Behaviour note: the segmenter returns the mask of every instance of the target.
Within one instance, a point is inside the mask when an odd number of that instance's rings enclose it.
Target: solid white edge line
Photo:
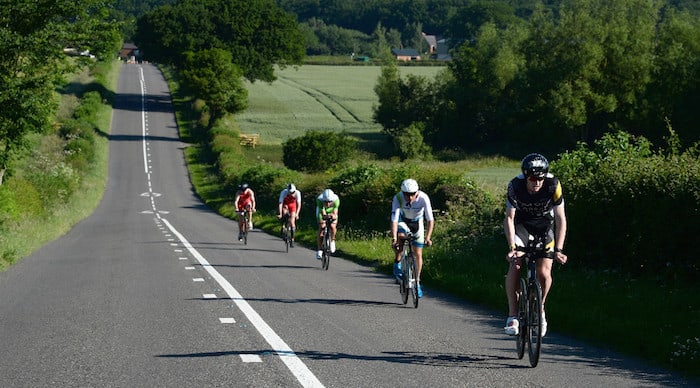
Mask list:
[[[323,385],[318,379],[298,357],[291,348],[287,345],[249,304],[231,284],[211,266],[205,258],[171,225],[167,219],[161,217],[161,219],[171,231],[197,260],[202,266],[219,284],[258,331],[297,379],[302,386],[307,387],[323,387]]]
[[[139,68],[140,74],[141,98],[141,110],[142,132],[142,143],[144,158],[144,170],[146,174],[148,174],[148,170],[146,144],[146,132],[145,95],[145,81],[143,73],[143,68],[141,67]]]

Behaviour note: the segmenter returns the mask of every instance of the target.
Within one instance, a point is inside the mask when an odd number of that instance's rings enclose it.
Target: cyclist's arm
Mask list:
[[[434,226],[435,221],[434,220],[431,220],[427,221],[427,229],[426,233],[425,240],[428,245],[432,245],[432,243],[431,238]]]
[[[297,189],[296,194],[297,207],[296,212],[296,218],[299,219],[299,216],[301,212],[302,204],[301,198],[301,194]]]
[[[509,252],[507,256],[507,261],[511,257],[515,255],[515,246],[516,248],[515,239],[515,218],[516,208],[508,206],[506,210],[506,215],[504,221],[504,230],[507,241],[509,248]]]
[[[237,211],[239,210],[239,206],[240,194],[241,193],[237,192],[234,201],[234,205],[235,211]]]
[[[562,204],[554,207],[555,223],[555,246],[558,250],[563,251],[564,245],[567,229],[567,222],[565,213],[564,205],[562,201]],[[559,262],[563,264],[567,261],[567,257],[561,252],[556,253],[556,257]]]

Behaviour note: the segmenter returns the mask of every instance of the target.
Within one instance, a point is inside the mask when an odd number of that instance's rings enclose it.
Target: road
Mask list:
[[[247,246],[237,241],[235,223],[212,212],[197,198],[190,183],[167,86],[158,70],[152,65],[122,65],[112,121],[108,181],[102,201],[92,215],[73,227],[69,232],[0,274],[0,384],[4,387],[88,386],[111,387],[173,387],[190,386],[281,387],[304,386],[351,387],[466,387],[561,386],[622,387],[693,385],[677,376],[557,334],[553,321],[538,368],[530,368],[527,359],[517,360],[512,339],[501,334],[504,317],[427,289],[418,310],[401,304],[398,288],[389,277],[349,261],[334,257],[329,271],[322,271],[313,251],[299,246],[285,253],[280,239],[254,230]]]

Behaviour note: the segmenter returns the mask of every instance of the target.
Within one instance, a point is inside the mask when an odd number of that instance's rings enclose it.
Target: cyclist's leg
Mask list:
[[[542,307],[543,313],[545,304],[546,298],[552,286],[553,280],[551,274],[553,259],[547,258],[538,259],[537,266],[538,279],[542,289]],[[548,252],[552,251],[554,247],[553,230],[550,229],[545,240],[547,249]]]
[[[317,252],[316,257],[319,258],[321,257],[323,248],[322,246],[323,242],[324,222],[321,217],[317,219],[318,223],[317,244]]]
[[[244,215],[243,217],[242,209],[238,209],[237,211],[238,217],[239,235],[239,239],[240,239],[244,230]]]
[[[337,230],[337,225],[338,221],[337,218],[331,223],[330,228],[330,235],[331,253],[335,253],[336,249],[335,243]]]
[[[293,241],[296,228],[296,212],[291,211],[290,210],[288,214],[289,216],[291,231],[291,237]]]
[[[409,229],[405,222],[402,221],[398,223],[397,234],[397,249],[395,249],[395,263],[400,263],[404,247],[404,243],[406,238],[406,234]]]
[[[517,263],[520,268],[513,264],[509,265],[506,277],[505,285],[509,309],[508,317],[516,317],[518,314],[518,303],[516,294],[519,289],[519,281],[521,268],[524,263],[519,259]],[[525,247],[524,241],[528,241],[529,237],[529,234],[525,228],[521,225],[515,225],[515,239],[514,243],[519,247]],[[518,251],[518,256],[522,256],[522,253]]]

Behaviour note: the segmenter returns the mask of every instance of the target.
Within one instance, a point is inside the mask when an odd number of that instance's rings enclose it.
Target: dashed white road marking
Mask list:
[[[247,354],[242,354],[240,355],[242,362],[246,363],[261,362],[262,362],[261,358],[259,355]]]
[[[234,318],[219,318],[220,322],[223,324],[231,324],[236,322]]]
[[[204,257],[165,219],[161,218],[161,213],[157,210],[154,199],[156,196],[150,194],[152,210],[155,214],[158,221],[162,221],[190,253],[222,288],[258,331],[303,387],[324,387],[318,379],[298,357],[290,347],[284,341],[262,318],[227,280],[212,267]],[[144,171],[146,175],[149,193],[153,194],[149,151],[150,147],[147,140],[148,129],[146,105],[146,89],[143,68],[140,67],[141,104],[142,140]],[[260,356],[252,354],[241,354],[241,361],[246,362],[261,362]],[[196,267],[184,267],[188,270],[194,270]],[[174,252],[183,252],[180,248]],[[205,299],[209,295],[215,294],[204,294]]]
[[[206,299],[217,299],[217,296],[214,294],[203,294],[203,298]]]
[[[204,282],[204,279],[202,278],[193,278],[193,282]]]

